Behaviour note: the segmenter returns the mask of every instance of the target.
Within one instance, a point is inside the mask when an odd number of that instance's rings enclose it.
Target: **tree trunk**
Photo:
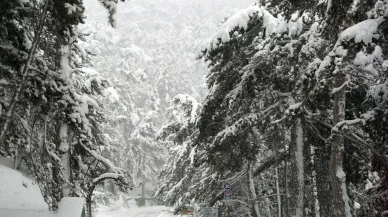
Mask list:
[[[326,142],[312,134],[310,134],[309,138],[309,142],[315,144],[314,155],[314,170],[316,171],[315,178],[316,176],[317,195],[320,207],[320,216],[324,217],[329,216],[333,216],[333,199],[331,187],[329,167],[330,155],[330,145]],[[324,126],[320,125],[322,124],[317,124],[316,128],[319,131],[323,138],[328,138],[330,135],[330,130]]]
[[[279,178],[278,167],[275,168],[276,176],[276,186],[277,192],[278,208],[278,217],[281,217],[282,209],[281,197],[280,192],[279,182]]]
[[[314,168],[315,161],[314,156],[315,147],[314,146],[310,146],[311,159],[311,163],[313,166],[312,177],[313,185],[313,189],[314,205],[314,209],[315,217],[320,217],[320,206],[318,198],[318,194],[316,178],[316,172]]]
[[[63,198],[64,194],[63,177],[61,173],[61,165],[59,165],[57,161],[53,164],[52,173],[53,178],[52,183],[52,187],[55,191],[55,199],[53,207],[54,210],[57,210],[59,201]],[[58,149],[61,142],[60,133],[61,128],[62,124],[60,121],[58,121],[55,128],[55,132],[56,134],[54,138],[54,142],[56,146],[54,151],[58,155]],[[60,155],[57,157],[61,157],[61,155]]]
[[[64,179],[65,184],[63,187],[63,196],[66,197],[70,196],[71,181],[70,176],[71,178],[70,157],[71,136],[71,130],[69,129],[67,124],[62,124],[60,129],[60,133],[59,138],[60,136],[60,143],[58,147],[57,145],[57,150],[60,154],[61,161],[61,165],[63,169]]]
[[[333,210],[333,199],[331,187],[330,183],[329,164],[329,160],[327,156],[330,151],[326,151],[325,152],[324,147],[318,147],[316,151],[317,151],[317,160],[314,166],[316,171],[317,171],[316,177],[317,189],[317,194],[320,206],[320,215],[324,217],[325,216],[332,216]]]
[[[94,190],[96,186],[96,184],[92,184],[92,186],[88,189],[86,201],[87,212],[87,216],[90,217],[92,217],[92,198]]]
[[[39,23],[37,31],[36,31],[33,43],[28,55],[27,59],[22,71],[22,77],[20,83],[20,85],[12,99],[8,110],[6,114],[6,120],[1,130],[0,137],[0,150],[1,150],[7,134],[9,125],[10,125],[13,116],[18,103],[21,92],[22,92],[25,85],[28,72],[31,62],[32,58],[35,54],[40,38],[47,12],[47,8],[49,0],[45,0],[43,11],[39,18]]]
[[[141,190],[143,191],[141,193],[142,197],[145,197],[145,182],[143,179],[142,188]]]
[[[334,133],[332,136],[332,145],[330,163],[330,175],[332,187],[334,202],[334,213],[336,217],[350,217],[352,216],[348,198],[345,180],[346,180],[346,175],[343,170],[344,137],[339,133]],[[334,127],[338,122],[345,120],[345,102],[346,98],[345,89],[343,88],[335,93],[334,94],[334,100],[333,123]],[[338,71],[334,78],[334,86],[337,88],[343,85],[345,81],[345,76]]]
[[[291,196],[292,198],[291,203],[292,215],[296,217],[303,217],[304,213],[304,158],[303,154],[304,142],[304,134],[303,129],[302,122],[301,118],[297,118],[296,123],[294,126],[292,140],[292,149],[291,154],[294,154],[292,162],[292,168],[291,191]]]
[[[284,181],[285,191],[286,195],[285,200],[284,216],[287,217],[289,216],[290,211],[289,204],[289,200],[290,194],[288,186],[289,185],[288,180],[288,162],[289,161],[285,160],[284,165]]]
[[[253,208],[255,215],[253,216],[257,217],[261,217],[261,214],[260,214],[258,202],[256,201],[257,197],[257,195],[255,189],[254,182],[252,174],[252,167],[251,163],[248,163],[248,173],[247,173],[249,185],[250,196],[253,202],[252,203],[252,210]]]

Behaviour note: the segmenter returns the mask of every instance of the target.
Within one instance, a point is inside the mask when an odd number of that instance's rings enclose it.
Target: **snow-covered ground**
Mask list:
[[[13,163],[12,159],[8,158],[0,157],[0,209],[20,209],[43,210],[48,210],[48,207],[44,200],[39,188],[38,184],[23,173],[19,171],[12,169]]]
[[[99,209],[96,215],[96,217],[172,217],[175,215],[172,215],[169,208],[168,207],[160,206],[152,206],[148,207],[135,207],[125,208],[121,207],[108,209],[107,208],[101,209]]]
[[[9,158],[0,157],[0,217],[7,216],[13,217],[18,216],[25,216],[29,211],[32,216],[51,216],[51,212],[48,212],[48,207],[44,200],[37,183],[30,178],[22,171],[13,170],[13,161]],[[136,207],[134,200],[129,201],[130,208],[124,208],[122,205],[122,201],[118,201],[113,207],[102,206],[97,210],[96,217],[173,217],[168,207],[160,206]],[[24,210],[30,210],[28,211],[22,211]]]

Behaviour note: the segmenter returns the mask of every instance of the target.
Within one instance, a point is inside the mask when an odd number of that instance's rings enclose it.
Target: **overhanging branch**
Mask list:
[[[253,177],[255,177],[267,169],[273,166],[279,165],[281,162],[289,158],[289,153],[285,150],[276,153],[265,159],[261,165],[257,168],[255,170],[253,174]]]

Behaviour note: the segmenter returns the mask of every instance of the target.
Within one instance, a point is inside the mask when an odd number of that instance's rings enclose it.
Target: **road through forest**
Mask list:
[[[137,206],[131,204],[130,208],[125,208],[121,206],[118,206],[114,208],[108,207],[97,210],[96,217],[173,217],[173,216],[170,211],[170,208],[162,206],[155,206],[139,207],[135,207]]]

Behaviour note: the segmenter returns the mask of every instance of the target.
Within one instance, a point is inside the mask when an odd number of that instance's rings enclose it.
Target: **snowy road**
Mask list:
[[[142,213],[138,213],[135,217],[156,217],[161,213],[159,212],[140,212]]]
[[[96,213],[96,217],[173,217],[173,216],[169,211],[171,210],[167,207],[159,206],[140,207],[136,207],[132,206],[131,208],[127,209],[128,208],[119,207],[111,208],[113,207],[102,209],[101,209]]]

